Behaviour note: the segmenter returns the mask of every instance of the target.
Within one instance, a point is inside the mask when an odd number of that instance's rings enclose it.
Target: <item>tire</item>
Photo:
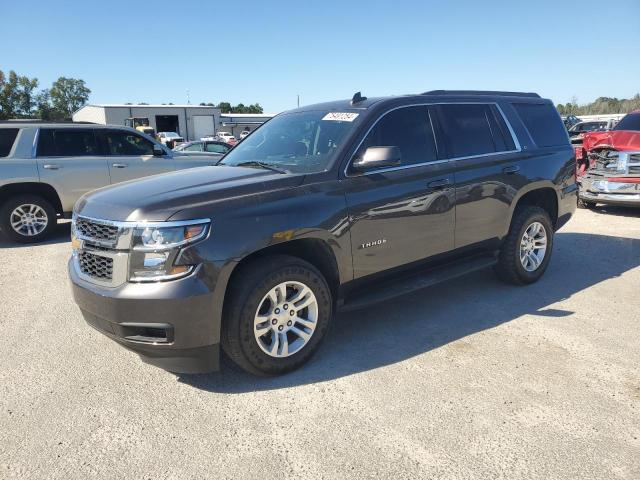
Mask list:
[[[534,206],[528,206],[516,209],[508,234],[499,253],[495,270],[499,278],[505,282],[517,285],[524,285],[536,282],[544,273],[549,263],[552,251],[554,232],[549,215],[544,209]],[[542,249],[533,249],[535,259],[540,262],[536,266],[534,261],[530,259],[521,260],[521,248],[527,248],[532,245],[540,244],[540,237],[534,244],[524,239],[525,232],[530,233],[535,230],[528,230],[536,224],[543,226],[546,241],[544,253],[541,262],[538,254]],[[526,242],[525,247],[521,247],[521,242]],[[527,264],[526,268],[523,262]]]
[[[578,202],[577,206],[578,208],[587,209],[595,209],[596,207],[596,203],[579,199]]]
[[[43,241],[50,237],[57,223],[57,219],[56,212],[50,202],[39,196],[26,194],[28,195],[18,195],[7,200],[0,209],[0,229],[5,237],[13,242],[29,244]],[[31,223],[15,229],[11,224],[19,219],[18,214],[18,209],[26,214],[32,214]]]
[[[331,323],[333,304],[331,292],[322,274],[311,264],[295,257],[277,255],[257,260],[241,268],[230,286],[223,313],[223,322],[221,343],[224,353],[239,367],[253,375],[268,376],[279,375],[295,370],[307,362],[318,349]],[[316,306],[304,307],[289,316],[296,304],[303,306],[314,297]],[[286,283],[285,298],[273,291]],[[306,291],[305,285],[313,296],[307,294],[302,301],[295,297]],[[278,301],[274,302],[267,296],[271,292]],[[306,341],[298,332],[308,336]],[[273,339],[278,336],[278,343]],[[273,354],[267,353],[270,348]],[[297,321],[304,321],[305,325]]]

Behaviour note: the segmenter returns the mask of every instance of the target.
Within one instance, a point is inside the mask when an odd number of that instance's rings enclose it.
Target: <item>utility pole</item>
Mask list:
[[[300,105],[300,96],[298,93],[297,98],[297,106],[299,109]]]
[[[190,90],[188,89],[186,90],[187,98],[187,104],[190,104]]]

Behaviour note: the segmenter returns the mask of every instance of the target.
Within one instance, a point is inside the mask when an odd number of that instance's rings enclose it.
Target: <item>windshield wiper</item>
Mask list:
[[[255,166],[259,167],[280,173],[285,174],[291,173],[289,171],[282,169],[271,164],[259,161],[247,161],[236,164],[236,166],[243,166],[250,167]]]

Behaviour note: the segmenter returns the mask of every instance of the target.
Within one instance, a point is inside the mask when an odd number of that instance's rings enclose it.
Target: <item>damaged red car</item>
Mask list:
[[[626,115],[612,130],[604,132],[592,132],[584,135],[582,146],[576,149],[578,182],[580,186],[579,196],[581,208],[593,208],[597,203],[616,205],[635,206],[640,207],[640,109]]]

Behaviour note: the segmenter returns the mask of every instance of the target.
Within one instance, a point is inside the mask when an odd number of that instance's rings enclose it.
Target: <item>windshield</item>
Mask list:
[[[612,130],[636,130],[640,131],[640,113],[633,113],[625,116],[620,121]]]
[[[342,113],[322,111],[306,111],[279,115],[266,123],[231,150],[220,163],[226,165],[236,165],[248,162],[260,162],[278,167],[293,173],[313,173],[327,170],[338,148],[357,122],[358,113]]]

